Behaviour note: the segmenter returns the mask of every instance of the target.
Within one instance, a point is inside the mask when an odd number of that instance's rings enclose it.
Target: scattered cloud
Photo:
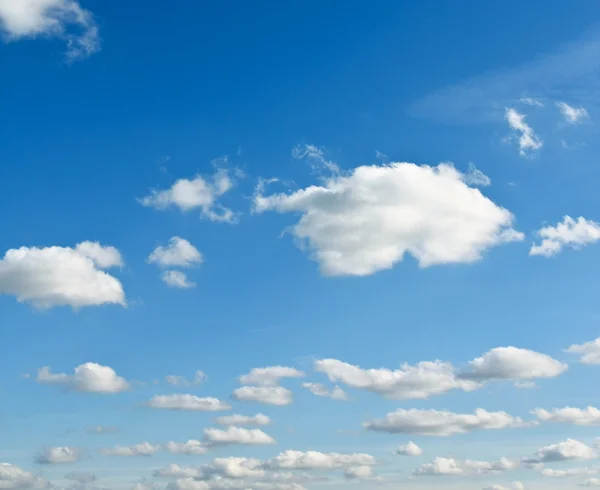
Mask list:
[[[539,150],[543,145],[543,141],[536,135],[534,131],[525,121],[525,115],[512,108],[507,108],[506,110],[505,117],[510,127],[518,135],[518,144],[521,156],[525,156],[529,155],[533,152]]]
[[[330,398],[336,400],[348,400],[348,395],[340,388],[336,386],[331,390],[322,384],[318,383],[303,383],[302,386],[308,390],[313,394],[320,397],[325,397]]]
[[[595,459],[598,455],[594,449],[579,441],[572,439],[568,439],[559,443],[544,447],[538,450],[534,458],[524,460],[525,463],[533,464],[546,463],[571,460],[584,460]]]
[[[486,187],[491,185],[491,179],[475,166],[473,163],[469,163],[468,170],[464,175],[463,180],[467,185],[477,187]]]
[[[71,472],[65,475],[65,479],[71,480],[83,484],[94,482],[97,478],[96,474],[92,472]]]
[[[351,466],[345,469],[344,474],[345,477],[352,480],[366,480],[373,479],[374,477],[373,467],[364,465],[362,466]]]
[[[510,487],[507,487],[499,484],[495,484],[489,487],[486,487],[482,490],[524,490],[525,488],[522,482],[517,481],[512,483]]]
[[[580,361],[582,364],[595,365],[600,365],[600,337],[592,341],[582,344],[575,344],[566,349],[566,352],[571,353],[578,354],[582,354]]]
[[[195,455],[199,455],[207,453],[209,449],[209,447],[205,442],[191,439],[183,443],[179,443],[172,441],[168,442],[165,446],[165,449],[170,452],[176,454]]]
[[[267,416],[260,413],[253,416],[248,416],[235,414],[227,416],[223,416],[216,419],[215,422],[220,425],[227,426],[250,426],[254,425],[261,426],[269,425],[271,423],[271,419]]]
[[[596,478],[586,479],[582,484],[581,482],[580,486],[587,487],[600,487],[600,479]]]
[[[580,108],[573,107],[566,103],[561,101],[556,103],[556,105],[565,119],[569,124],[578,124],[589,117],[587,110],[583,107],[578,107]]]
[[[539,408],[534,409],[531,413],[536,416],[542,421],[547,422],[553,422],[568,423],[583,426],[600,426],[600,410],[589,405],[586,409],[582,409],[571,407],[567,407],[560,409],[554,409],[549,411]]]
[[[523,97],[519,99],[519,103],[520,102],[527,105],[537,107],[544,107],[544,103],[539,99],[534,97]]]
[[[170,395],[156,395],[146,404],[151,408],[167,410],[190,411],[203,411],[210,412],[231,410],[230,405],[218,399],[211,397],[200,397],[189,394],[174,394]]]
[[[4,490],[40,489],[50,488],[49,482],[39,476],[29,472],[15,465],[7,463],[0,463],[0,487]]]
[[[264,467],[272,469],[297,470],[332,469],[353,466],[372,466],[377,463],[376,459],[371,455],[358,453],[351,454],[335,453],[323,453],[315,451],[299,451],[289,450],[283,452],[264,463]]]
[[[82,242],[74,248],[53,246],[44,248],[26,247],[8,250],[0,261],[0,294],[14,295],[19,302],[28,302],[38,308],[45,309],[57,306],[69,306],[76,308],[106,304],[118,304],[125,306],[125,293],[119,280],[105,272],[101,269],[122,265],[122,259],[114,247],[104,247],[94,242]]]
[[[575,220],[569,216],[565,216],[562,222],[558,222],[556,226],[547,226],[540,229],[537,234],[543,241],[538,245],[533,244],[528,255],[533,256],[539,256],[550,257],[559,253],[565,246],[576,250],[588,245],[592,244],[600,240],[600,224],[580,217]]]
[[[156,470],[152,473],[154,477],[179,478],[196,478],[202,476],[202,471],[197,468],[181,466],[176,464],[170,464],[165,468]]]
[[[261,403],[269,405],[282,406],[290,405],[293,401],[293,396],[291,391],[286,388],[279,386],[244,386],[234,390],[232,396],[235,400],[242,401],[248,401]]]
[[[249,429],[237,427],[229,427],[225,430],[213,428],[204,429],[205,439],[209,444],[216,445],[228,445],[232,444],[249,445],[266,445],[275,444],[276,442],[273,438],[261,430],[259,429]]]
[[[575,467],[577,468],[561,469],[560,470],[549,468],[541,468],[540,474],[545,477],[558,478],[565,478],[579,476],[592,475],[596,474],[600,472],[600,468],[596,467]]]
[[[519,462],[503,458],[497,461],[492,462],[472,460],[459,461],[455,459],[438,457],[433,462],[422,465],[413,472],[413,476],[454,476],[477,475],[497,474],[512,470],[519,466]]]
[[[84,454],[82,450],[78,448],[70,447],[64,446],[66,447],[50,447],[43,450],[35,459],[36,463],[41,464],[47,464],[51,465],[58,464],[73,463],[81,459]]]
[[[325,158],[325,150],[314,145],[304,144],[298,144],[292,150],[292,156],[297,159],[305,159],[309,164],[314,173],[320,175],[326,172],[330,175],[338,175],[342,172],[337,164]]]
[[[196,285],[195,283],[188,280],[187,276],[184,272],[173,270],[167,270],[161,275],[162,279],[169,287],[183,289],[187,289],[195,287]]]
[[[130,388],[130,383],[122,377],[118,376],[114,370],[110,367],[91,362],[87,362],[75,368],[74,374],[70,375],[63,373],[52,373],[49,367],[43,367],[38,370],[36,381],[39,383],[63,386],[68,389],[77,391],[104,394],[113,394],[125,391]]]
[[[203,257],[200,251],[188,241],[177,236],[172,236],[167,247],[160,246],[156,247],[152,253],[148,256],[148,262],[156,264],[162,267],[190,267],[203,262]]]
[[[189,380],[182,376],[173,375],[169,375],[164,378],[166,382],[173,386],[186,386],[184,387],[196,386],[203,383],[207,377],[205,373],[201,370],[197,370],[194,375],[193,379]]]
[[[395,454],[405,456],[419,456],[423,454],[423,451],[418,445],[411,441],[406,444],[400,446],[396,449]]]
[[[150,456],[160,450],[160,446],[151,444],[148,442],[143,442],[138,444],[129,446],[122,446],[118,445],[112,448],[101,449],[101,451],[104,455],[113,456],[131,457],[140,456]]]
[[[273,367],[254,368],[247,374],[240,376],[239,381],[242,384],[248,385],[271,386],[276,386],[282,378],[300,378],[305,376],[305,373],[294,368],[281,366],[271,366]]]

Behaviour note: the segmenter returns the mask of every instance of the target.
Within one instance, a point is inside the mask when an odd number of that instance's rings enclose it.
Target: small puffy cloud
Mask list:
[[[151,194],[139,200],[142,205],[160,210],[176,207],[185,212],[196,209],[200,210],[201,216],[211,221],[232,223],[236,222],[237,217],[233,211],[218,203],[219,198],[233,187],[234,181],[226,170],[220,169],[209,180],[199,175],[191,179],[179,179],[167,190],[152,190]]]
[[[327,469],[344,468],[352,466],[372,466],[377,463],[376,459],[372,456],[368,454],[356,453],[351,454],[335,453],[323,453],[315,451],[299,451],[289,450],[283,452],[264,463],[264,467],[271,469],[298,470],[306,470]]]
[[[292,235],[312,252],[311,258],[318,262],[322,274],[330,276],[356,275],[366,276],[392,267],[410,253],[424,267],[442,264],[477,262],[489,248],[505,243],[523,239],[523,235],[512,228],[514,217],[509,211],[498,206],[477,189],[470,187],[464,182],[465,176],[449,164],[441,164],[436,167],[406,163],[393,163],[386,165],[361,166],[346,174],[332,177],[319,187],[315,185],[287,194],[264,195],[259,187],[254,197],[254,212],[261,213],[267,211],[301,214],[301,218],[291,229]]]
[[[40,477],[22,469],[15,465],[7,463],[0,463],[0,488],[4,490],[42,489],[50,488],[49,482]]]
[[[485,461],[469,460],[462,461],[450,458],[444,458],[438,457],[431,463],[424,464],[413,472],[413,476],[456,476],[497,474],[512,470],[519,466],[519,462],[510,460],[506,458],[501,458],[500,460],[492,462]]]
[[[237,389],[232,393],[232,397],[236,400],[243,401],[255,402],[269,405],[282,406],[290,405],[293,401],[293,394],[289,389],[279,386],[244,386]]]
[[[208,443],[214,445],[228,445],[232,444],[249,445],[266,445],[275,444],[276,442],[273,438],[261,430],[259,429],[249,429],[231,426],[224,430],[214,428],[204,429],[205,439]]]
[[[411,441],[406,444],[400,446],[396,449],[395,454],[405,456],[419,456],[423,454],[423,451],[418,445]]]
[[[532,128],[525,121],[525,116],[512,108],[506,108],[505,117],[511,129],[518,134],[518,143],[521,156],[527,156],[531,152],[539,150],[543,145],[543,141],[537,136]]]
[[[575,344],[566,349],[567,353],[581,354],[582,356],[580,360],[581,364],[596,365],[600,365],[600,337],[592,341],[582,344]]]
[[[372,479],[374,476],[373,467],[364,465],[362,466],[351,466],[345,469],[344,474],[346,478],[354,480],[363,480]]]
[[[269,425],[271,423],[271,419],[267,416],[260,413],[253,416],[240,415],[236,414],[220,417],[215,420],[217,424],[225,426],[250,426],[254,425],[261,426]]]
[[[203,472],[206,476],[213,477],[222,477],[234,479],[247,478],[265,478],[265,471],[261,467],[261,463],[258,459],[239,457],[229,457],[225,458],[215,458],[210,465],[203,466]]]
[[[470,186],[475,186],[486,187],[491,185],[491,179],[480,170],[472,163],[469,163],[468,171],[463,177],[463,181]]]
[[[315,361],[315,370],[327,375],[331,382],[340,382],[354,388],[368,390],[379,394],[391,399],[424,399],[434,395],[442,394],[454,389],[460,389],[470,391],[477,389],[480,385],[472,380],[459,379],[456,375],[455,368],[450,364],[439,361],[429,362],[421,362],[414,366],[406,364],[397,370],[383,369],[365,369],[334,359],[324,359]]]
[[[557,102],[556,105],[565,119],[569,124],[577,124],[581,122],[589,117],[587,110],[583,107],[576,108],[564,102]]]
[[[118,376],[114,370],[110,367],[101,365],[96,363],[89,362],[81,365],[75,368],[74,374],[70,375],[63,373],[52,373],[49,367],[43,367],[38,370],[36,382],[46,384],[61,385],[69,389],[77,391],[104,394],[116,394],[130,389],[130,383],[122,377]]]
[[[120,430],[116,427],[112,426],[96,426],[86,429],[87,434],[109,434],[116,433]]]
[[[231,406],[224,402],[213,397],[200,397],[189,394],[174,394],[170,395],[155,395],[147,404],[148,407],[158,409],[188,411],[204,411],[209,412],[230,410]]]
[[[187,276],[184,272],[173,270],[168,270],[163,272],[161,278],[169,287],[181,289],[187,289],[195,287],[197,285],[193,282],[188,280]]]
[[[513,347],[498,347],[489,351],[482,356],[471,361],[467,370],[460,375],[464,378],[478,381],[499,380],[527,380],[537,378],[549,378],[558,376],[567,370],[568,366],[544,354],[529,350]]]
[[[189,380],[182,376],[173,375],[169,375],[164,378],[166,382],[173,386],[185,386],[187,387],[192,386],[196,386],[204,382],[207,377],[205,373],[201,370],[197,370],[194,375],[193,379]]]
[[[0,261],[0,294],[14,295],[19,302],[27,302],[41,309],[59,306],[69,306],[76,308],[106,304],[118,304],[125,306],[125,294],[121,282],[101,269],[122,265],[122,260],[118,251],[112,247],[104,247],[94,242],[82,242],[74,248],[53,246],[44,248],[26,247],[8,250]]]
[[[36,458],[36,463],[41,464],[57,464],[72,463],[81,459],[84,455],[82,449],[71,447],[64,446],[66,447],[50,447],[43,450]]]
[[[549,411],[539,408],[532,411],[533,414],[543,421],[548,422],[554,422],[569,423],[582,426],[600,426],[600,410],[592,406],[588,406],[586,409],[582,409],[571,407],[567,407],[560,409],[556,409]]]
[[[204,454],[208,452],[209,446],[204,442],[198,440],[194,440],[190,439],[184,443],[180,443],[172,441],[168,442],[165,446],[165,449],[170,452],[176,454],[195,455],[199,455]]]
[[[254,368],[247,374],[240,376],[239,380],[240,384],[251,385],[272,386],[276,386],[282,378],[300,378],[305,376],[305,373],[294,368],[282,366],[270,366],[272,367]]]
[[[165,468],[156,470],[152,473],[154,477],[179,478],[196,478],[202,476],[202,471],[197,468],[181,466],[176,464],[170,464]]]
[[[600,224],[590,220],[580,217],[575,220],[569,216],[565,216],[562,222],[558,222],[556,226],[549,226],[541,228],[536,234],[542,239],[540,244],[533,244],[529,252],[529,256],[536,256],[551,257],[561,252],[563,248],[567,247],[577,250],[583,247],[594,243],[600,240]]]
[[[101,452],[106,455],[113,456],[131,457],[138,456],[150,456],[155,453],[159,451],[161,447],[158,445],[154,445],[147,442],[143,442],[138,444],[129,446],[120,446],[120,445],[110,448],[102,449]]]
[[[77,0],[0,0],[0,31],[8,42],[23,39],[30,39],[42,37],[56,37],[65,41],[67,45],[66,59],[72,61],[90,56],[100,50],[100,40],[97,26],[91,12],[83,8]]]
[[[598,455],[594,449],[579,441],[572,439],[568,439],[565,441],[544,447],[538,450],[534,458],[525,459],[524,462],[531,464],[545,463],[572,460],[584,460],[595,459]]]
[[[303,383],[302,386],[308,390],[313,394],[320,397],[325,397],[330,398],[336,400],[348,400],[347,394],[340,387],[336,386],[331,390],[325,386],[319,383]]]
[[[71,472],[65,475],[65,479],[71,480],[83,484],[94,482],[97,478],[94,472]]]
[[[489,412],[483,409],[478,409],[472,414],[462,414],[437,410],[399,409],[394,412],[389,413],[382,419],[373,420],[364,424],[365,428],[372,431],[408,434],[415,434],[433,436],[449,436],[466,433],[476,430],[497,430],[501,429],[526,427],[530,425],[518,417],[514,417],[504,412]]]
[[[156,264],[162,267],[189,267],[203,262],[203,257],[199,250],[188,241],[177,236],[173,236],[169,241],[169,245],[165,247],[159,246],[149,255],[148,262]]]

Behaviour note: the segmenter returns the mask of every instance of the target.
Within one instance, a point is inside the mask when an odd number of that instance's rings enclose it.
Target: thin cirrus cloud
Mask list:
[[[582,344],[574,344],[567,348],[566,352],[574,354],[581,354],[580,363],[590,365],[600,365],[600,337],[596,339]]]
[[[200,397],[189,394],[174,394],[170,395],[157,395],[147,402],[148,407],[156,409],[178,411],[202,411],[206,412],[225,411],[232,409],[230,405],[214,397]]]
[[[582,217],[574,219],[567,215],[563,219],[563,221],[558,223],[554,226],[548,226],[541,228],[536,234],[542,239],[541,243],[532,245],[529,254],[531,256],[537,256],[550,257],[558,254],[565,248],[569,248],[577,250],[597,242],[600,240],[600,224]]]
[[[7,42],[26,39],[56,37],[63,40],[67,44],[66,61],[73,61],[85,58],[100,50],[100,39],[97,25],[91,12],[83,8],[77,0],[1,0],[0,5],[0,31]]]
[[[510,127],[515,134],[519,150],[521,156],[527,156],[543,147],[543,142],[541,138],[537,136],[533,129],[525,120],[526,116],[513,108],[506,108],[505,117]]]
[[[465,183],[465,176],[450,164],[443,163],[435,167],[410,163],[394,163],[381,166],[375,165],[361,166],[341,175],[334,175],[321,185],[314,185],[290,193],[264,194],[264,186],[258,186],[254,196],[254,212],[301,213],[299,221],[290,228],[290,232],[299,243],[306,244],[311,252],[310,258],[317,262],[322,273],[328,276],[366,276],[392,267],[403,260],[406,254],[412,255],[422,267],[455,263],[472,263],[480,260],[487,250],[504,243],[523,240],[524,235],[512,228],[514,218],[511,212],[497,205],[478,190]]]
[[[590,117],[587,111],[584,107],[574,107],[566,103],[561,101],[556,103],[556,105],[560,111],[567,123],[572,124],[578,124]]]
[[[126,305],[125,294],[121,282],[116,278],[108,274],[104,269],[123,266],[123,262],[120,254],[116,248],[86,241],[80,243],[73,248],[54,246],[42,248],[32,247],[24,247],[8,250],[0,261],[0,293],[15,296],[19,302],[27,302],[38,308],[45,309],[57,306],[70,306],[75,309],[106,304]]]
[[[59,373],[52,373],[49,367],[43,367],[38,370],[36,381],[39,383],[53,385],[59,385],[71,390],[85,392],[104,394],[116,394],[130,389],[131,385],[125,378],[118,376],[111,367],[89,362],[76,367],[73,374]]]

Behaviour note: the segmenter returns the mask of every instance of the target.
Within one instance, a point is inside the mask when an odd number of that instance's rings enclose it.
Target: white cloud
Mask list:
[[[371,391],[392,399],[424,399],[434,395],[442,394],[454,389],[460,389],[470,391],[477,389],[479,384],[469,380],[457,379],[454,367],[450,364],[439,361],[429,362],[421,362],[414,366],[406,364],[397,370],[382,369],[365,369],[334,359],[325,359],[315,361],[315,370],[326,374],[332,382],[341,382],[351,387]]]
[[[498,347],[489,351],[482,356],[469,362],[469,369],[460,375],[461,377],[478,381],[499,380],[527,380],[537,378],[549,378],[558,376],[567,370],[568,366],[544,354],[529,350],[513,347]]]
[[[499,244],[523,239],[523,235],[511,228],[514,218],[509,211],[498,206],[476,189],[470,187],[464,182],[465,176],[449,164],[441,164],[436,167],[420,166],[410,163],[395,163],[387,165],[360,166],[345,175],[331,177],[321,186],[314,185],[288,194],[263,195],[259,188],[254,197],[254,212],[276,211],[282,213],[301,213],[302,217],[290,230],[299,243],[307,244],[312,253],[311,258],[317,261],[323,274],[332,276],[349,275],[363,276],[391,268],[408,253],[417,259],[421,267],[454,263],[472,263],[478,261],[486,250]]]
[[[589,117],[587,110],[583,107],[576,108],[564,102],[557,102],[556,105],[565,119],[569,124],[577,124],[581,122]]]
[[[151,444],[148,442],[143,442],[138,444],[129,446],[120,446],[120,445],[110,448],[102,449],[101,452],[106,455],[113,456],[133,457],[134,456],[150,456],[160,450],[160,446]]]
[[[349,479],[362,480],[371,479],[374,477],[373,468],[370,466],[362,465],[364,466],[351,466],[345,469],[344,473],[345,477]]]
[[[177,464],[170,464],[165,468],[156,470],[152,473],[154,477],[181,478],[196,478],[202,476],[202,471],[197,468],[181,466]]]
[[[395,454],[406,456],[419,456],[423,454],[423,451],[418,445],[411,441],[406,444],[400,446],[396,449]]]
[[[525,488],[522,482],[517,481],[512,483],[510,487],[502,486],[504,485],[495,484],[489,487],[486,487],[482,490],[524,490]]]
[[[81,484],[85,484],[90,483],[96,481],[97,477],[95,473],[91,472],[71,472],[65,475],[65,479],[75,481]]]
[[[466,174],[464,174],[463,180],[467,185],[472,186],[477,186],[486,187],[491,185],[491,179],[480,170],[476,168],[476,167],[473,163],[469,163],[468,170]]]
[[[235,400],[256,402],[269,405],[282,406],[290,405],[293,401],[293,396],[291,391],[281,386],[244,386],[234,390],[232,396]]]
[[[504,458],[493,462],[470,460],[462,461],[450,458],[444,458],[438,457],[433,462],[422,465],[413,472],[413,476],[453,476],[476,475],[481,475],[502,473],[514,469],[519,466],[519,462],[514,461]]]
[[[582,354],[580,361],[581,363],[591,365],[600,365],[600,337],[592,341],[582,344],[575,344],[566,349],[566,352],[578,354]]]
[[[171,482],[167,485],[166,490],[212,490],[210,485],[208,483],[191,478],[181,478]]]
[[[89,434],[106,434],[115,433],[119,432],[117,427],[109,426],[95,426],[87,429],[86,432]]]
[[[72,447],[65,446],[63,447],[53,447],[45,448],[36,458],[36,463],[41,464],[57,464],[72,463],[80,460],[83,456],[83,452],[81,449]]]
[[[262,426],[271,424],[271,419],[267,416],[260,413],[253,416],[247,416],[235,414],[227,416],[223,416],[216,419],[215,422],[220,425],[229,426],[248,426],[255,425]]]
[[[257,459],[252,459],[241,457],[228,457],[226,458],[217,458],[212,461],[210,465],[203,466],[203,473],[208,476],[217,476],[235,479],[244,478],[263,478],[266,472],[260,468],[261,462]]]
[[[191,180],[185,179],[178,179],[171,188],[164,190],[152,190],[151,194],[139,200],[142,205],[161,210],[176,207],[185,212],[195,209],[199,209],[203,217],[211,221],[233,223],[238,219],[234,212],[218,203],[218,199],[233,187],[234,182],[226,170],[220,168],[212,177],[210,181],[198,175]]]
[[[600,425],[600,410],[589,405],[586,409],[582,409],[571,407],[567,407],[560,409],[556,409],[549,411],[539,408],[532,411],[533,414],[543,421],[550,422],[570,423],[575,425],[586,426],[593,426]]]
[[[544,106],[543,102],[536,98],[532,97],[523,97],[519,99],[520,102],[530,106],[540,107],[544,107]]]
[[[544,447],[538,450],[534,458],[523,460],[527,463],[533,464],[573,460],[584,460],[595,459],[598,455],[594,449],[579,441],[572,439],[567,439],[567,440],[559,443]]]
[[[341,171],[337,164],[325,158],[325,154],[324,150],[314,145],[306,144],[298,144],[292,150],[292,156],[297,159],[306,159],[315,174],[322,174],[325,170],[330,174],[336,175],[341,173]]]
[[[539,150],[543,145],[543,141],[536,135],[534,131],[525,121],[525,116],[512,108],[506,108],[505,117],[512,130],[519,134],[518,143],[521,155],[526,156],[531,152]]]
[[[246,385],[276,386],[282,378],[300,378],[305,376],[305,373],[294,368],[282,366],[270,366],[272,367],[254,368],[247,374],[240,376],[239,382]]]
[[[373,420],[364,424],[368,430],[392,433],[415,434],[434,436],[448,436],[470,432],[476,430],[493,430],[526,427],[530,425],[518,417],[514,417],[504,412],[489,412],[483,409],[476,409],[473,414],[462,414],[437,410],[399,409],[394,412],[388,413],[383,419]]]
[[[587,487],[600,487],[600,479],[596,478],[586,479],[582,484],[581,482],[580,486]]]
[[[194,379],[188,380],[182,376],[172,375],[168,375],[165,377],[165,381],[170,384],[174,386],[185,386],[187,387],[192,386],[196,386],[204,382],[207,377],[205,373],[201,370],[197,370],[194,375]]]
[[[75,368],[73,376],[63,373],[55,374],[51,372],[49,367],[43,367],[38,370],[36,381],[39,383],[61,385],[69,389],[78,391],[105,394],[113,394],[125,391],[130,388],[130,383],[122,377],[118,376],[114,370],[110,367],[91,362],[87,362]]]
[[[249,429],[231,426],[224,430],[213,428],[205,429],[204,432],[206,441],[211,444],[216,445],[227,445],[231,444],[252,445],[266,445],[275,444],[276,442],[273,438],[261,430],[259,429]]]
[[[53,246],[44,248],[26,247],[8,250],[0,261],[0,294],[14,295],[19,302],[28,302],[39,308],[50,308],[56,306],[70,306],[74,308],[106,304],[118,304],[125,306],[125,296],[122,285],[119,280],[100,269],[122,264],[119,253],[112,247],[106,247],[90,242],[82,242],[74,248]]]
[[[150,408],[169,410],[196,411],[205,411],[209,412],[230,410],[231,406],[224,402],[213,397],[200,397],[189,394],[174,394],[170,395],[155,395],[147,404]]]
[[[188,280],[187,276],[184,272],[173,270],[167,270],[161,276],[163,281],[170,287],[182,289],[186,289],[195,287],[197,285],[195,283]]]
[[[209,446],[205,442],[191,439],[183,443],[179,443],[172,441],[168,442],[165,446],[165,449],[170,452],[175,454],[198,455],[204,454],[208,452]]]
[[[39,476],[33,474],[15,465],[7,463],[0,463],[0,488],[4,490],[39,489],[48,488],[51,484]]]
[[[558,470],[549,468],[543,468],[540,473],[543,477],[560,478],[566,478],[571,477],[588,475],[592,475],[596,474],[600,472],[599,468],[589,467],[575,467],[577,468],[562,469]]]
[[[565,216],[562,222],[558,222],[556,226],[549,226],[541,228],[536,234],[543,239],[539,245],[533,244],[528,255],[533,256],[538,256],[550,257],[559,253],[564,247],[568,247],[577,250],[583,247],[594,243],[600,240],[600,224],[580,217],[575,220],[569,216]]]
[[[347,394],[340,388],[336,386],[331,390],[325,386],[319,383],[303,383],[302,386],[308,390],[313,394],[320,397],[325,397],[330,398],[336,400],[348,400]]]
[[[287,450],[264,463],[264,467],[272,469],[303,470],[326,469],[342,468],[352,466],[371,466],[376,464],[376,460],[372,455],[357,453],[352,454],[334,453],[323,453],[315,451],[301,451]]]
[[[84,58],[100,50],[100,40],[97,27],[92,14],[81,6],[77,0],[0,0],[0,31],[4,32],[8,41],[31,38],[44,37],[57,37],[64,40],[67,44],[67,60],[73,60]]]
[[[149,255],[148,262],[156,264],[163,267],[189,267],[203,262],[203,257],[199,250],[188,241],[177,236],[173,236],[169,241],[169,245],[165,247],[159,246]]]

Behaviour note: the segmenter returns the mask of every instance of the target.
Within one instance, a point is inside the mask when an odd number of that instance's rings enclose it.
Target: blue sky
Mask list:
[[[337,486],[365,489],[533,490],[600,486],[600,398],[592,381],[600,364],[599,313],[598,116],[600,108],[600,6],[595,2],[476,2],[293,2],[102,2],[91,0],[0,0],[0,108],[0,193],[4,230],[0,237],[0,360],[0,488],[224,490],[319,490]]]

